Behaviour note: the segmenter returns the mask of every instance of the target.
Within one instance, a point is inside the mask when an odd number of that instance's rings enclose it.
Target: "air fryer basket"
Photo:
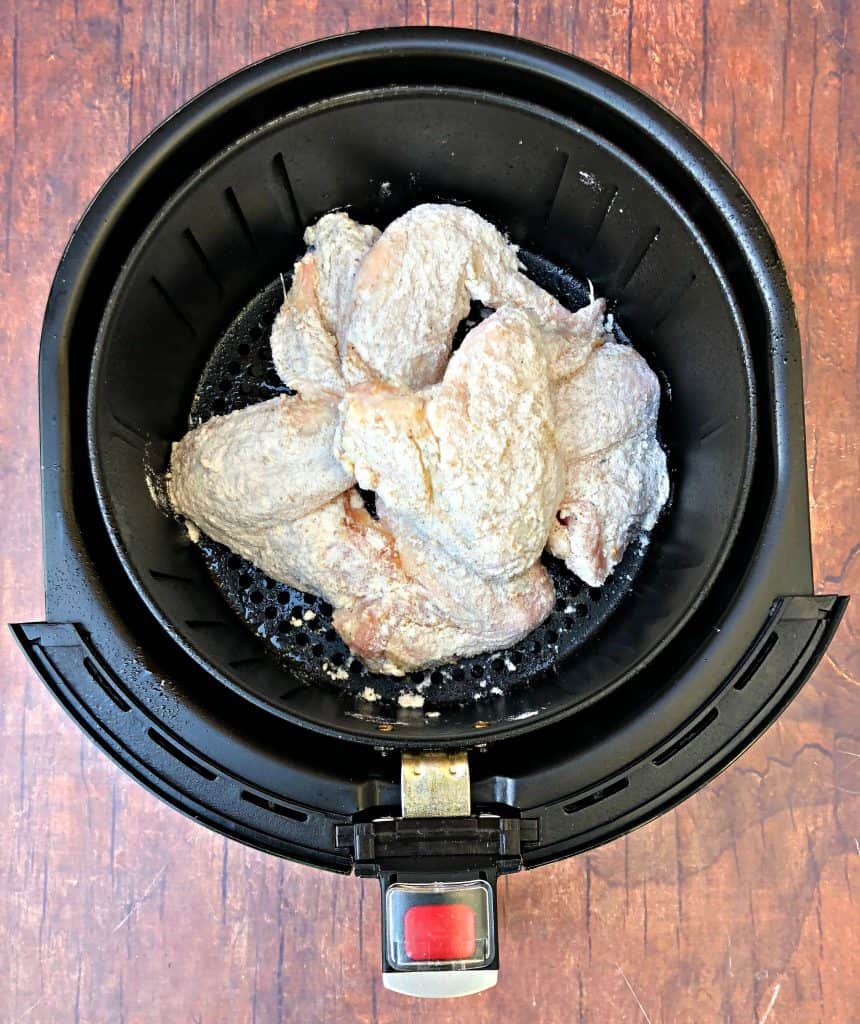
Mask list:
[[[380,226],[416,203],[443,196],[468,203],[509,230],[514,241],[590,278],[614,304],[617,321],[648,352],[670,389],[662,426],[677,473],[672,505],[621,608],[583,648],[565,644],[564,607],[599,613],[592,598],[561,592],[562,604],[548,624],[511,654],[515,666],[539,638],[542,650],[514,675],[532,683],[510,697],[453,707],[434,698],[446,688],[431,682],[425,711],[440,711],[437,735],[457,742],[473,735],[476,721],[542,723],[605,693],[644,667],[684,624],[708,591],[742,522],[756,451],[756,384],[744,321],[709,240],[647,172],[603,137],[521,100],[463,89],[383,86],[305,106],[242,137],[210,161],[165,203],[120,273],[99,333],[90,382],[90,447],[101,509],[119,556],[143,599],[173,636],[217,678],[295,721],[376,741],[378,720],[396,712],[335,691],[323,666],[341,651],[324,634],[330,623],[318,603],[309,605],[315,628],[282,634],[282,643],[301,636],[300,673],[266,655],[258,638],[228,609],[182,526],[164,516],[148,497],[147,463],[163,471],[172,441],[183,435],[201,370],[238,308],[285,272],[302,249],[302,228],[330,208],[343,207]],[[487,678],[507,682],[497,659],[473,659],[459,674],[485,666]],[[258,334],[260,300],[252,305],[246,348],[266,349]],[[385,692],[385,680],[369,678],[353,663],[352,685]],[[267,589],[245,565],[236,569],[251,581],[249,593],[261,606]],[[616,592],[631,571],[624,565],[607,589]],[[272,377],[254,387],[258,398],[275,391]],[[226,366],[245,364],[238,342]]]
[[[485,876],[569,855],[619,834],[685,797],[736,756],[785,706],[814,667],[838,622],[845,599],[812,596],[798,333],[785,277],[771,238],[743,189],[714,155],[672,116],[622,82],[576,59],[506,38],[462,31],[387,30],[328,40],[275,56],[216,85],[163,124],[113,175],[80,223],[59,268],[46,313],[40,357],[47,622],[14,627],[23,648],[64,706],[110,755],[170,803],[234,838],[323,867],[385,874],[379,819],[400,814],[399,750],[469,749],[472,811],[499,815],[498,852],[479,862]],[[571,589],[498,696],[453,704],[439,687],[422,710],[360,701],[356,679],[340,691],[319,670],[337,651],[322,609],[285,661],[254,633],[300,599],[266,583],[216,548],[203,555],[151,501],[146,473],[165,468],[169,443],[183,434],[201,375],[224,392],[209,403],[258,399],[279,385],[266,376],[265,328],[278,278],[301,252],[303,227],[338,206],[380,227],[416,203],[439,198],[468,204],[500,225],[529,253],[532,270],[570,299],[589,277],[666,384],[661,427],[673,468],[673,500],[642,558],[633,556],[602,593]],[[461,667],[463,680],[493,678],[493,659]],[[436,854],[479,840],[457,838],[449,823]],[[419,865],[428,851],[418,842],[404,863]],[[225,363],[206,366],[220,340]]]

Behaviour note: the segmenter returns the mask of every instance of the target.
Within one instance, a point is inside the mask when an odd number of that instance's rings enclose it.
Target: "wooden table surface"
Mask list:
[[[469,1021],[617,1024],[645,1022],[841,1023],[860,1021],[857,909],[860,902],[860,762],[858,601],[816,674],[778,723],[725,774],[673,813],[592,854],[505,880],[501,888],[502,981],[496,991],[465,1001],[423,1005],[383,991],[378,975],[379,922],[376,886],[271,859],[208,832],[158,802],[121,773],[79,733],[29,670],[4,629],[0,634],[0,950],[0,1021],[80,1024]],[[54,0],[1,0],[0,7],[0,331],[2,530],[0,534],[0,621],[42,618],[36,364],[40,320],[53,271],[69,232],[96,188],[133,145],[186,98],[245,63],[305,40],[345,30],[392,24],[450,24],[517,33],[583,56],[631,80],[703,134],[743,180],[776,235],[794,289],[803,337],[816,588],[825,593],[860,591],[860,494],[858,488],[857,90],[851,74],[860,10],[851,0],[351,0]]]

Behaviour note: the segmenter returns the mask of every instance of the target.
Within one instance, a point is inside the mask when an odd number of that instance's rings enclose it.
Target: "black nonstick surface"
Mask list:
[[[541,625],[513,647],[398,678],[371,673],[355,658],[333,628],[330,606],[317,596],[300,592],[272,579],[247,560],[204,535],[199,546],[213,580],[231,608],[277,660],[314,682],[361,694],[372,689],[374,700],[395,701],[403,693],[423,696],[426,711],[436,706],[501,696],[529,683],[534,677],[551,669],[558,659],[566,659],[597,634],[608,618],[618,609],[633,585],[648,544],[644,537],[631,542],[621,563],[602,588],[588,588],[551,555],[543,558],[556,588],[555,608]],[[279,378],[273,364],[269,340],[271,327],[290,281],[278,278],[257,294],[228,327],[203,369],[190,411],[189,427],[289,391]],[[535,254],[519,253],[529,275],[573,310],[587,302],[588,287],[562,268]],[[476,308],[461,328],[460,335],[487,311]],[[629,342],[617,322],[613,329],[617,341]]]

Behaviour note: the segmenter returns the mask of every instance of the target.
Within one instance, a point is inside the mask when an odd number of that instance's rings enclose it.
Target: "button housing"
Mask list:
[[[447,970],[465,970],[486,967],[495,960],[495,927],[492,886],[484,879],[422,882],[393,882],[385,891],[384,938],[386,958],[391,968],[400,971],[436,969]]]

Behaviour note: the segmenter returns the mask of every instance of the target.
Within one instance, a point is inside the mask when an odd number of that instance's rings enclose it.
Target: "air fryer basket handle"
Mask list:
[[[382,898],[382,962],[385,987],[409,995],[433,998],[474,994],[493,986],[498,979],[499,959],[496,901],[497,875],[519,870],[522,865],[522,845],[539,842],[539,826],[537,820],[481,815],[421,818],[388,818],[337,827],[337,846],[350,849],[358,876],[379,878]]]
[[[494,986],[498,979],[498,947],[495,873],[491,880],[469,871],[455,875],[424,875],[416,873],[386,873],[380,876],[382,904],[382,958],[383,984],[390,990],[422,998],[447,998],[474,994]]]

